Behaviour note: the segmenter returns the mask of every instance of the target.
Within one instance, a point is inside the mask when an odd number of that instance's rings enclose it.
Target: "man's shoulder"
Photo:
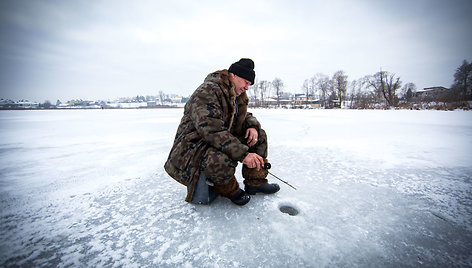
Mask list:
[[[229,87],[230,84],[229,79],[229,75],[228,70],[224,69],[225,70],[219,70],[208,74],[204,81],[204,83],[209,82],[218,84],[218,86],[223,87]]]
[[[214,95],[216,91],[217,92],[218,92],[222,90],[220,85],[217,82],[213,81],[205,81],[196,89],[196,93],[197,95],[206,94],[210,94]]]
[[[206,81],[200,85],[194,92],[191,97],[189,101],[193,103],[199,103],[201,99],[202,100],[214,102],[216,102],[224,95],[222,90],[218,83],[217,83],[213,81]]]
[[[215,92],[220,92],[220,91],[224,92],[228,91],[229,87],[230,87],[227,70],[219,70],[221,71],[216,71],[209,74],[207,76],[202,84],[197,88],[196,93],[199,94],[215,94]]]

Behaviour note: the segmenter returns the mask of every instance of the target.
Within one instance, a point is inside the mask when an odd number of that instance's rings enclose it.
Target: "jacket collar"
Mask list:
[[[236,111],[238,112],[236,124],[236,133],[241,131],[243,121],[245,120],[249,99],[246,92],[242,93],[240,96],[236,96],[234,86],[231,82],[229,78],[229,73],[227,69],[212,72],[206,77],[205,82],[210,82],[217,83],[225,96],[230,107],[230,113],[233,115],[230,120],[229,126],[232,126]],[[236,105],[239,107],[236,109]]]

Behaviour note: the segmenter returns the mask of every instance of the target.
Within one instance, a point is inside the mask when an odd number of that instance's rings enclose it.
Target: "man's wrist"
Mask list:
[[[240,161],[242,163],[247,156],[248,156],[249,152],[247,150],[243,155]]]

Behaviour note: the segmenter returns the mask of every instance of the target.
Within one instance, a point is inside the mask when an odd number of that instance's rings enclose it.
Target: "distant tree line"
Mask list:
[[[464,60],[461,66],[458,67],[454,75],[454,82],[451,88],[454,92],[453,96],[454,96],[453,100],[457,101],[461,101],[472,100],[472,62],[467,62],[467,60]]]
[[[456,69],[453,85],[449,88],[437,87],[426,90],[418,90],[415,84],[411,82],[403,84],[400,77],[393,73],[382,70],[374,74],[365,76],[349,82],[348,77],[342,69],[334,73],[331,77],[322,73],[317,73],[312,77],[305,80],[302,86],[302,90],[306,107],[315,101],[323,108],[338,108],[342,107],[356,109],[389,108],[393,107],[408,108],[424,108],[425,104],[431,104],[437,108],[471,108],[469,103],[472,99],[472,64],[464,60],[461,66]],[[260,107],[269,106],[274,98],[276,107],[281,107],[281,99],[288,97],[294,99],[294,94],[287,94],[284,90],[284,83],[280,78],[276,78],[272,81],[258,80],[251,87],[250,95],[253,99],[253,105]]]
[[[318,73],[304,81],[301,89],[304,96],[304,105],[295,104],[295,95],[285,91],[285,86],[283,80],[277,77],[271,81],[265,80],[256,80],[248,93],[252,99],[251,105],[258,107],[278,106],[286,106],[289,101],[291,107],[308,107],[314,103],[323,108],[341,108],[362,109],[385,108],[395,107],[412,109],[417,108],[429,108],[448,109],[463,108],[470,109],[472,98],[472,62],[465,61],[457,68],[454,77],[454,81],[450,88],[437,87],[426,90],[417,90],[416,85],[411,82],[403,84],[399,76],[394,73],[382,70],[372,75],[369,75],[350,81],[344,71],[340,70],[336,72],[331,76],[322,73]],[[154,102],[157,106],[169,103],[185,103],[190,97],[180,97],[174,94],[169,94],[159,91],[157,96],[138,96],[130,98],[121,98],[113,102],[128,103]],[[58,107],[62,104],[60,100],[56,101],[55,105],[48,101],[41,103],[31,102],[24,100],[16,102],[10,100],[0,99],[0,109],[32,108],[49,109]],[[106,107],[110,101],[100,101],[72,100],[65,104],[69,106],[97,106]]]
[[[107,101],[101,100],[89,100],[75,99],[67,101],[64,103],[58,99],[55,104],[48,100],[41,103],[25,100],[14,101],[9,99],[0,99],[0,110],[27,109],[45,109],[68,108],[117,108],[122,107],[119,105],[127,104],[146,103],[146,105],[141,105],[149,108],[156,107],[166,107],[181,103],[185,103],[188,99],[188,97],[182,97],[175,94],[167,94],[160,90],[157,96],[146,96],[138,95],[134,97],[123,97],[112,101],[108,100]]]

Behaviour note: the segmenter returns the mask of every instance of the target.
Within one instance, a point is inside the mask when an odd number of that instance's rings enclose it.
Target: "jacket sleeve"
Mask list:
[[[242,161],[247,154],[249,147],[241,143],[238,138],[231,134],[225,121],[221,101],[224,101],[221,91],[217,88],[208,86],[200,88],[191,103],[190,116],[195,127],[200,136],[206,143],[224,153],[235,161]]]
[[[247,113],[246,116],[243,128],[245,130],[249,128],[254,128],[258,131],[260,131],[261,127],[260,123],[259,122],[256,117],[253,116],[252,113]]]

